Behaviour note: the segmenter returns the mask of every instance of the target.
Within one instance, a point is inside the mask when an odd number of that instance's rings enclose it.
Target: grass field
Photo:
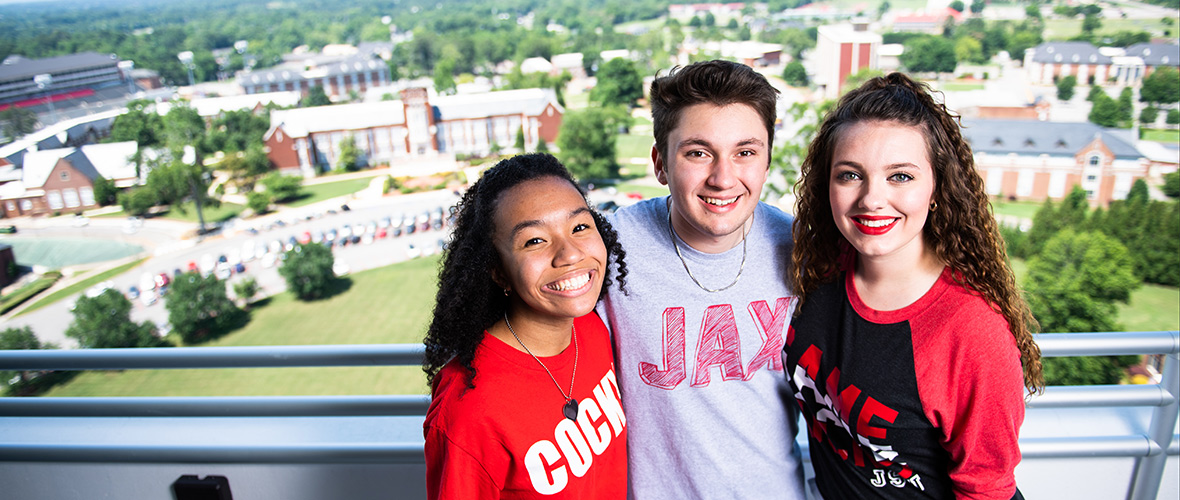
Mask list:
[[[948,82],[941,85],[943,91],[962,91],[981,90],[985,88],[983,84],[979,83]]]
[[[301,188],[301,196],[295,200],[284,204],[285,206],[294,207],[299,207],[330,199],[355,193],[364,189],[370,185],[372,178],[360,178],[305,186]]]
[[[18,316],[31,312],[56,302],[86,289],[103,281],[110,279],[136,267],[148,259],[144,258],[116,267],[104,272],[93,275],[43,297],[35,302],[25,309],[15,315]]]
[[[422,342],[433,305],[438,258],[424,258],[350,275],[351,288],[326,300],[306,303],[297,301],[290,293],[282,293],[255,307],[246,326],[206,345],[226,346],[411,343]],[[378,394],[419,394],[427,392],[423,374],[417,366],[404,367],[354,367],[187,370],[132,370],[120,372],[87,372],[45,394],[49,396],[162,396],[185,395],[200,396]]]
[[[1180,329],[1180,288],[1148,284],[1144,285],[1132,293],[1128,304],[1117,304],[1117,320],[1122,331],[1145,331],[1176,330]],[[1012,259],[1011,266],[1019,284],[1023,283],[1027,275],[1027,263],[1020,259]]]
[[[624,134],[617,136],[616,149],[616,157],[625,163],[632,158],[650,158],[651,154],[651,150],[654,140],[650,134],[644,135]]]
[[[1143,129],[1141,129],[1141,139],[1145,140],[1163,142],[1180,143],[1180,130]]]
[[[992,204],[994,214],[999,215],[1012,216],[1030,219],[1034,216],[1036,212],[1042,205],[1042,203],[1036,202],[1005,202],[993,201]]]
[[[1138,32],[1146,31],[1155,36],[1162,36],[1165,26],[1158,20],[1110,18],[1101,18],[1101,27],[1095,32],[1100,35],[1112,35],[1122,31]],[[1045,30],[1043,34],[1046,41],[1060,41],[1069,39],[1081,34],[1082,17],[1072,19],[1045,19]]]
[[[238,216],[245,208],[244,206],[232,203],[222,202],[219,207],[213,208],[206,206],[203,211],[204,222],[209,223],[222,222]],[[180,205],[184,208],[184,212],[176,208],[171,209],[157,216],[164,218],[188,222],[198,222],[198,217],[197,212],[193,203],[189,202],[185,202]]]

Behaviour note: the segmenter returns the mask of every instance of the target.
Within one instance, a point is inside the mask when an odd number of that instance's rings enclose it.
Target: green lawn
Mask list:
[[[1036,212],[1042,205],[1043,203],[1019,201],[1015,202],[999,201],[992,201],[993,212],[997,215],[1013,216],[1030,219],[1034,216]]]
[[[1138,32],[1146,31],[1156,36],[1162,36],[1165,26],[1158,20],[1141,19],[1101,18],[1101,27],[1095,32],[1100,35],[1112,35],[1122,31]],[[1046,41],[1057,41],[1066,40],[1081,34],[1082,17],[1071,19],[1045,19],[1045,30],[1043,35]]]
[[[1128,304],[1117,304],[1117,320],[1122,331],[1145,331],[1176,330],[1180,329],[1180,288],[1149,284],[1145,284],[1132,293]],[[1027,263],[1020,259],[1012,259],[1011,266],[1019,284],[1023,282],[1027,276]]]
[[[330,199],[355,193],[364,189],[370,185],[372,178],[361,178],[304,186],[301,189],[301,196],[295,200],[283,205],[290,207],[299,207]]]
[[[108,280],[136,267],[148,259],[144,258],[111,269],[107,271],[88,277],[68,286],[43,297],[35,302],[25,309],[15,315],[18,316],[31,312],[56,302],[72,295],[80,292],[98,283]]]
[[[642,194],[646,198],[665,196],[669,194],[669,189],[665,186],[661,186],[657,187],[633,183],[619,183],[616,187],[620,193],[627,193],[636,192]]]
[[[651,150],[654,140],[650,134],[646,135],[624,134],[617,136],[616,149],[616,156],[623,162],[627,162],[632,158],[650,158],[651,154]]]
[[[239,215],[245,208],[244,206],[232,203],[222,202],[219,207],[213,208],[205,206],[203,212],[204,221],[208,224],[218,222],[223,222]],[[198,215],[193,203],[189,202],[185,202],[180,205],[184,209],[183,213],[179,208],[173,208],[156,216],[169,219],[187,222],[198,222]]]
[[[325,300],[307,303],[298,301],[289,293],[280,294],[253,309],[251,321],[244,327],[206,345],[224,346],[413,343],[422,341],[433,305],[438,259],[431,257],[352,274],[350,290]],[[428,392],[420,367],[390,367],[273,368],[186,370],[131,370],[120,372],[87,372],[45,394],[49,396],[187,396],[424,394]]]
[[[979,83],[949,82],[942,84],[942,91],[962,91],[981,90],[985,88],[983,84]]]
[[[1180,130],[1145,129],[1141,129],[1141,139],[1145,140],[1163,142],[1180,143]]]
[[[563,96],[566,104],[565,106],[567,110],[579,110],[589,107],[589,90],[577,94],[571,93],[567,93]]]
[[[1180,289],[1157,285],[1145,284],[1140,288],[1132,293],[1129,304],[1118,304],[1118,319],[1121,329],[1127,331],[1141,331],[1180,330]]]

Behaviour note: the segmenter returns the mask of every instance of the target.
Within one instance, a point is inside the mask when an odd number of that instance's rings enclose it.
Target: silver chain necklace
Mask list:
[[[576,338],[576,327],[571,326],[571,333],[575,351],[575,357],[570,386],[568,395],[556,381],[553,375],[544,364],[528,348],[521,340],[512,327],[505,311],[504,319],[507,326],[514,337],[531,357],[543,368],[563,396],[564,402],[562,409],[562,414],[568,419],[572,421],[577,420],[578,410],[578,403],[572,397],[577,365],[578,355],[578,350]]]
[[[671,207],[669,207],[669,215],[668,219],[670,236],[676,253],[688,275],[697,286],[706,292],[713,293],[726,290],[737,284],[744,269],[744,265],[746,261],[746,236],[746,232],[743,223],[742,232],[743,230],[742,244],[743,250],[741,263],[737,274],[731,283],[723,287],[715,289],[711,289],[706,287],[694,276],[682,254],[676,242],[677,238],[672,224]],[[753,213],[750,214],[751,230],[753,225]]]

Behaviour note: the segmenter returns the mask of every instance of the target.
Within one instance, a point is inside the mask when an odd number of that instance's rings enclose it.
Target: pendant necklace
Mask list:
[[[746,260],[747,251],[746,242],[746,232],[743,223],[742,232],[743,230],[742,244],[743,250],[741,263],[737,274],[731,283],[723,287],[715,289],[711,289],[706,287],[693,275],[676,242],[677,236],[673,227],[670,206],[668,222],[671,240],[676,253],[688,275],[697,286],[706,292],[713,293],[723,291],[736,285],[742,274]],[[754,213],[751,213],[751,229],[752,231]]]
[[[512,327],[505,311],[504,318],[507,326],[514,337],[531,357],[543,368],[563,396],[564,402],[562,409],[562,414],[568,419],[572,421],[577,420],[578,410],[578,404],[576,400],[572,398],[574,382],[576,375],[578,352],[576,337],[576,328],[571,326],[572,341],[574,345],[575,355],[573,370],[571,374],[571,380],[569,394],[566,393],[557,382],[552,374],[544,364],[532,353],[515,332]]]

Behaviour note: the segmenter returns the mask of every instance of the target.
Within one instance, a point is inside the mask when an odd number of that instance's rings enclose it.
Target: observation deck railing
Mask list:
[[[51,464],[108,464],[117,468],[137,464],[218,464],[259,465],[400,464],[414,467],[405,476],[421,483],[420,467],[424,464],[420,424],[429,404],[429,395],[388,395],[378,396],[129,397],[56,397],[0,398],[0,484],[22,481],[30,489],[70,483],[69,476],[28,479],[27,474],[57,475]],[[1150,420],[1145,431],[1106,435],[1099,429],[1085,436],[1023,436],[1020,447],[1025,460],[1054,459],[1130,458],[1135,460],[1125,498],[1140,500],[1158,498],[1168,457],[1180,455],[1180,435],[1176,435],[1180,388],[1180,334],[1176,331],[1070,334],[1041,334],[1036,337],[1044,356],[1164,355],[1161,383],[1141,385],[1053,386],[1028,401],[1029,410],[1068,408],[1151,408]],[[375,366],[419,366],[424,347],[417,344],[351,345],[0,351],[0,370],[118,370],[200,368]],[[329,433],[322,439],[284,439],[258,430],[287,425],[295,418],[297,433]],[[162,438],[235,426],[246,429],[231,439]],[[313,430],[328,427],[383,430],[371,438],[353,435],[340,438],[342,430]],[[82,479],[99,485],[72,485],[69,489],[101,488],[102,480]],[[147,437],[123,439],[118,434],[141,432]],[[78,441],[78,433],[89,434],[109,436]],[[171,431],[153,429],[160,420],[166,420]],[[414,484],[407,492],[421,492],[421,484]]]

